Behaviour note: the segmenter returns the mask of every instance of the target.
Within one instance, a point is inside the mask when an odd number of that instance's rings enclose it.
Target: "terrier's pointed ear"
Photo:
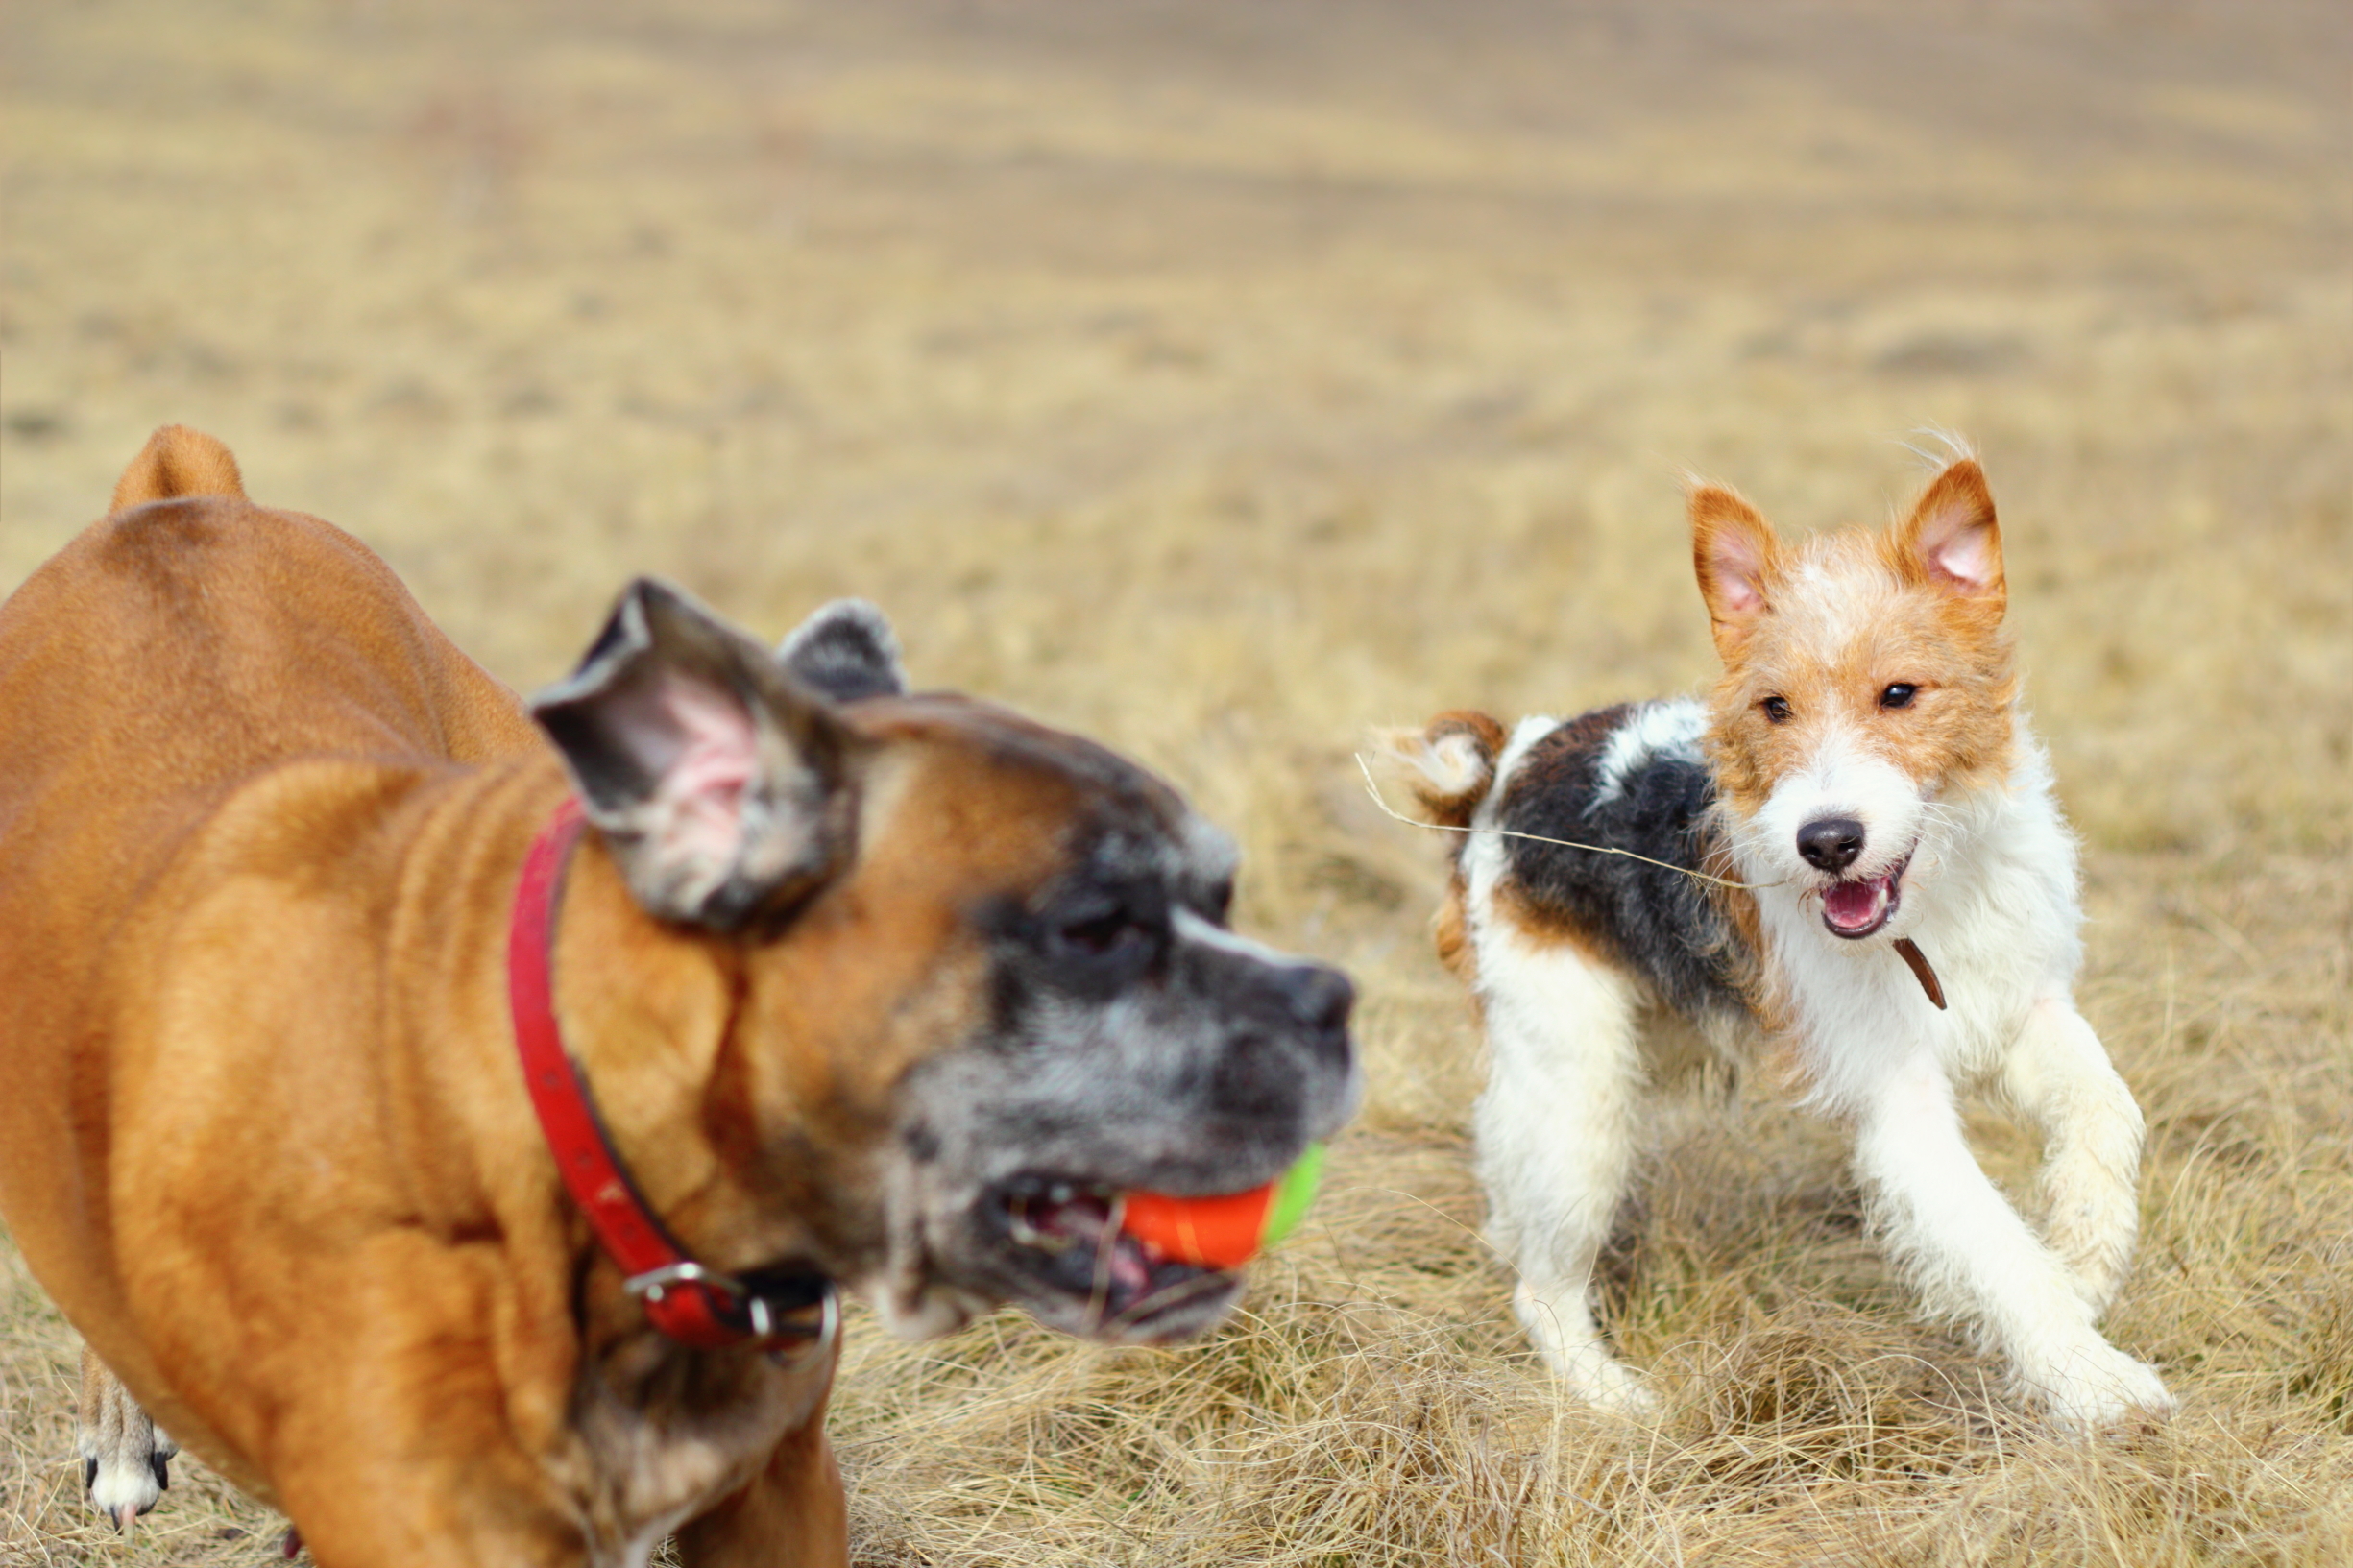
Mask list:
[[[1692,487],[1687,499],[1697,580],[1710,616],[1712,634],[1720,655],[1730,661],[1769,607],[1768,586],[1779,569],[1780,543],[1771,524],[1736,493],[1723,486],[1703,484]]]
[[[829,702],[789,675],[766,649],[667,584],[642,578],[629,587],[574,675],[534,697],[532,713],[563,753],[584,805],[642,907],[661,918],[729,930],[759,912],[797,905],[847,863],[853,848],[855,809],[849,764],[859,743]]]
[[[1964,458],[1944,469],[1923,494],[1896,535],[1899,558],[1906,572],[1955,596],[1983,602],[1999,614],[2007,600],[1996,510],[1983,471],[1975,460]]]
[[[780,644],[777,657],[789,672],[833,701],[847,702],[874,696],[904,694],[909,689],[896,635],[882,612],[866,600],[843,597],[820,607]]]

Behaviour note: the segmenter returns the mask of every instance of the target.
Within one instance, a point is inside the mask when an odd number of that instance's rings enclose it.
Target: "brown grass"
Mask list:
[[[90,518],[152,424],[180,419],[230,440],[257,497],[327,515],[378,545],[461,641],[524,687],[561,672],[629,572],[667,572],[772,634],[827,594],[856,590],[892,610],[918,672],[1097,733],[1168,771],[1246,841],[1245,926],[1355,970],[1373,1089],[1314,1224],[1266,1265],[1231,1330],[1196,1348],[1079,1349],[1011,1316],[915,1348],[856,1324],[837,1421],[865,1563],[2344,1563],[2353,1560],[2353,679],[2352,47],[2340,2],[2141,6],[1331,4],[534,5],[121,4],[9,8],[1,35],[0,585],[12,584]],[[1613,1333],[1669,1389],[1656,1430],[1614,1430],[1562,1407],[1513,1332],[1463,1156],[1477,1042],[1426,941],[1440,850],[1375,812],[1346,760],[1362,728],[1460,706],[1555,711],[1699,684],[1711,661],[1678,515],[1686,467],[1733,480],[1786,527],[1877,515],[1918,482],[1900,437],[1938,425],[1976,439],[2001,499],[2029,694],[2089,850],[2087,1008],[2150,1113],[2145,1246],[2111,1333],[2165,1366],[2185,1406],[2171,1428],[2091,1448],[2042,1436],[1962,1344],[1913,1322],[1862,1236],[1834,1141],[1765,1098],[1668,1128],[1608,1284]],[[82,1509],[67,1416],[74,1339],[0,1245],[0,1561],[257,1562],[274,1524],[189,1464],[129,1547]],[[2031,1151],[1988,1122],[1985,1158],[2014,1181]]]

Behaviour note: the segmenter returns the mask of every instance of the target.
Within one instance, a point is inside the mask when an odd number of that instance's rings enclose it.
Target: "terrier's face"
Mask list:
[[[1793,883],[1820,903],[1824,929],[1846,940],[1903,935],[1905,887],[1927,890],[1948,832],[1940,802],[2007,772],[2017,683],[2002,620],[2005,593],[1995,508],[1978,465],[1965,458],[1937,475],[1905,519],[1880,531],[1846,530],[1784,547],[1765,519],[1731,490],[1707,485],[1690,495],[1695,564],[1725,671],[1712,695],[1709,748],[1741,863],[1754,880]]]

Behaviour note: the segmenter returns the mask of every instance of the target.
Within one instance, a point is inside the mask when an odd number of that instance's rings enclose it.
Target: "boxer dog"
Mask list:
[[[691,1564],[846,1562],[843,1495],[825,1435],[837,1282],[904,1334],[938,1334],[1000,1301],[1102,1340],[1165,1341],[1207,1328],[1237,1296],[1236,1278],[1161,1258],[1118,1230],[1118,1194],[1230,1192],[1268,1181],[1345,1118],[1355,1089],[1347,980],[1226,929],[1235,850],[1161,781],[1099,747],[970,698],[907,691],[889,627],[861,603],[832,605],[773,652],[659,582],[634,583],[574,674],[525,707],[452,646],[371,552],[323,520],[252,505],[224,446],[169,426],[133,463],[106,518],[36,571],[0,610],[0,1209],[35,1273],[91,1346],[83,1446],[94,1500],[125,1523],[153,1503],[175,1439],[290,1517],[321,1564],[640,1564],[667,1533]]]

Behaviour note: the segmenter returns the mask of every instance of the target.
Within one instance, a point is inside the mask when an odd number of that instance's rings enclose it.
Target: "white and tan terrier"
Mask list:
[[[2089,1431],[2172,1403],[2154,1369],[2109,1344],[2094,1325],[2125,1276],[2136,1236],[2141,1114],[2071,997],[2080,956],[2075,844],[2054,801],[2050,759],[2026,729],[2004,615],[2006,592],[1995,507],[1978,464],[1964,457],[1943,470],[1901,523],[1786,543],[1731,489],[1701,484],[1688,495],[1695,563],[1724,670],[1710,697],[1622,705],[1567,720],[1527,717],[1509,733],[1487,714],[1457,712],[1387,739],[1432,823],[1463,831],[1438,935],[1442,954],[1473,990],[1492,1049],[1492,1075],[1476,1110],[1476,1149],[1495,1243],[1517,1266],[1516,1312],[1554,1371],[1593,1405],[1640,1411],[1651,1395],[1603,1342],[1588,1304],[1589,1273],[1630,1180],[1649,1085],[1694,1053],[1738,1062],[1766,1041],[1786,1049],[1814,1107],[1852,1127],[1856,1165],[1878,1232],[1930,1314],[1961,1322],[2012,1365],[2021,1390],[2064,1429]],[[1981,1090],[2042,1135],[2039,1235],[1987,1180],[1964,1142],[1957,1097]]]

